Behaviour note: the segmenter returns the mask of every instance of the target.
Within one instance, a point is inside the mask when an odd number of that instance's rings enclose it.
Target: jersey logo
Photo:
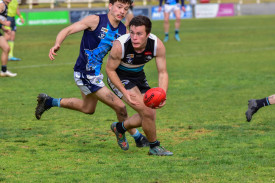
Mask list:
[[[132,64],[134,58],[134,54],[127,54],[126,58],[126,62],[129,64]]]
[[[130,81],[128,80],[123,80],[121,81],[124,87],[126,85],[129,84]]]
[[[145,61],[147,62],[151,60],[153,57],[150,55],[149,55],[145,57]]]
[[[101,29],[100,36],[99,34],[98,38],[103,39],[104,39],[106,35],[109,35],[109,38],[110,36],[115,38],[113,39],[115,40],[121,36],[117,31],[113,31],[109,30],[110,28],[108,24],[107,27],[108,28],[102,27]],[[109,31],[109,34],[108,33]]]
[[[152,52],[148,51],[143,54],[147,55],[152,55]]]
[[[102,26],[101,31],[98,37],[98,38],[103,39],[104,39],[104,38],[106,35],[108,31],[108,29],[104,27],[103,28]]]

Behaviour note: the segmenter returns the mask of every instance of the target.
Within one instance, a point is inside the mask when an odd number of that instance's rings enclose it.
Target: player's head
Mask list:
[[[149,18],[145,16],[140,15],[135,17],[130,21],[129,26],[131,30],[131,26],[136,26],[134,27],[143,26],[145,27],[145,29],[147,35],[151,32],[152,24]]]
[[[152,24],[149,18],[145,16],[136,16],[131,20],[129,24],[131,41],[133,46],[135,50],[141,50],[145,48],[147,43],[147,40],[151,31]]]
[[[109,0],[109,12],[117,21],[121,21],[126,15],[130,6],[132,3],[132,1],[130,0]]]
[[[125,4],[129,4],[131,6],[133,2],[132,0],[109,0],[110,5],[111,4],[115,4],[113,3],[118,2]]]

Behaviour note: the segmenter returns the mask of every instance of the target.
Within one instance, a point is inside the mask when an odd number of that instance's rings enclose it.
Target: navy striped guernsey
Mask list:
[[[84,31],[80,46],[80,51],[79,56],[74,67],[74,71],[84,73],[88,75],[98,76],[100,73],[104,56],[108,53],[112,46],[114,40],[115,40],[122,35],[126,33],[126,28],[122,22],[120,22],[117,28],[114,28],[109,21],[107,14],[99,14],[99,23],[96,29],[92,31],[88,30],[89,29],[84,30]]]

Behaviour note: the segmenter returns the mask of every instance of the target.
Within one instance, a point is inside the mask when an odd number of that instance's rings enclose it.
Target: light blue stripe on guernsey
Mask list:
[[[266,98],[267,104],[270,105],[270,104],[267,96]]]
[[[122,70],[134,72],[139,72],[143,70],[144,65],[140,67],[134,68],[129,68],[121,65],[120,64],[118,68]]]

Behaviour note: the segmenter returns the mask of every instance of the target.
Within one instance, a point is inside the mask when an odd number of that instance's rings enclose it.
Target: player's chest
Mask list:
[[[148,62],[153,59],[154,56],[153,55],[152,51],[148,50],[145,50],[145,51],[141,53],[137,53],[133,51],[131,52],[126,52],[125,56],[123,60],[125,63],[133,65],[137,65],[144,64]]]

